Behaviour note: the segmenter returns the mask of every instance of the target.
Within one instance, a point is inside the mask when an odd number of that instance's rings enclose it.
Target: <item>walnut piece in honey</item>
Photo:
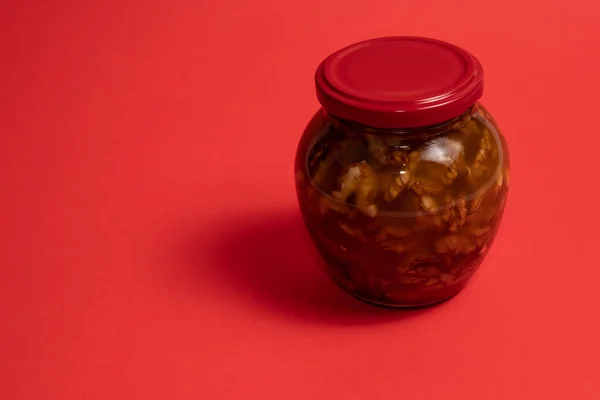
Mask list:
[[[373,168],[364,161],[358,163],[354,163],[347,166],[342,170],[338,179],[339,190],[332,193],[333,197],[341,201],[347,201],[351,195],[354,195],[354,203],[359,210],[370,217],[374,217],[377,212],[377,208],[374,202],[378,188],[378,181],[377,176]]]

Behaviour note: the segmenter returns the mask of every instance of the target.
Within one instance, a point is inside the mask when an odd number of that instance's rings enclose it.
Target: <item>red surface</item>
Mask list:
[[[316,85],[317,97],[326,110],[339,118],[355,121],[378,128],[410,128],[438,124],[459,116],[479,100],[483,91],[483,69],[477,59],[465,50],[446,42],[429,38],[405,36],[393,36],[362,41],[343,48],[330,55],[319,65],[316,75]]]
[[[600,273],[598,163],[599,24],[591,1],[418,2],[345,0],[320,2],[246,1],[51,1],[4,1],[1,16],[0,111],[0,221],[0,399],[398,399],[598,399]],[[486,70],[485,104],[491,109],[510,142],[512,160],[511,191],[504,224],[491,253],[470,286],[460,296],[438,307],[410,313],[381,310],[358,303],[329,282],[315,265],[299,217],[294,193],[292,163],[298,136],[317,107],[312,76],[318,63],[334,50],[361,39],[394,34],[425,35],[444,39],[473,51]]]

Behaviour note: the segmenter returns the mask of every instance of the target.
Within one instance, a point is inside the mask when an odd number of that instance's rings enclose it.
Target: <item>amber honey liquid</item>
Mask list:
[[[508,190],[509,164],[503,140],[485,109],[476,105],[461,117],[440,126],[400,131],[383,131],[347,124],[323,113],[317,114],[304,135],[296,165],[297,191],[304,219],[329,275],[342,287],[363,300],[391,306],[419,306],[441,301],[458,293],[482,261],[492,242],[501,219]]]

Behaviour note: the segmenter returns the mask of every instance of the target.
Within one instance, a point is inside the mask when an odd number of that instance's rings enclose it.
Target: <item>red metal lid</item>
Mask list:
[[[351,45],[332,54],[321,63],[316,72],[317,97],[324,108],[336,117],[379,128],[405,128],[426,126],[443,122],[461,115],[481,97],[483,90],[483,70],[478,60],[468,52],[454,45],[434,39],[415,37],[387,37],[369,40]]]

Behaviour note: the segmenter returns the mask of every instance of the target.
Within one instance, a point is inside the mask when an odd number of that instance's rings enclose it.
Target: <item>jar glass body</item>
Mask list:
[[[506,142],[488,111],[479,104],[475,104],[460,117],[434,126],[398,130],[374,128],[336,118],[323,109],[318,111],[308,125],[299,143],[295,165],[295,182],[302,216],[327,274],[342,288],[364,301],[386,306],[407,307],[433,304],[449,298],[458,293],[477,269],[490,248],[499,227],[507,197],[510,167]]]

